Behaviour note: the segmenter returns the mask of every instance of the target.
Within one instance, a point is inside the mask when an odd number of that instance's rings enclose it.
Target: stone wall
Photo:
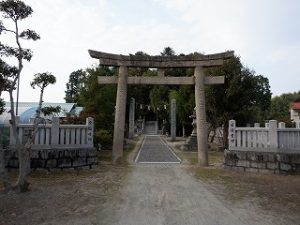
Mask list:
[[[228,150],[224,150],[224,163],[226,168],[235,169],[241,171],[258,172],[265,173],[300,173],[300,153],[284,153],[276,152],[278,153],[270,152],[260,152],[248,151]]]
[[[97,156],[97,150],[94,148],[87,148],[69,149],[65,149],[60,148],[60,149],[32,149],[31,166],[32,169],[42,168],[47,170],[57,168],[61,169],[66,168],[88,167],[90,168],[98,163]],[[4,153],[7,164],[7,168],[18,168],[18,155],[16,150],[6,149]]]

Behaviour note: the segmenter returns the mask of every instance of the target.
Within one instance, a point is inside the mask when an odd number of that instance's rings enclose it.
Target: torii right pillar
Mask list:
[[[195,79],[195,98],[196,110],[197,132],[197,138],[198,158],[198,162],[200,166],[208,166],[208,155],[207,136],[207,124],[206,119],[205,98],[205,82],[204,84],[205,76],[204,71],[202,67],[198,66],[197,66],[194,73]]]

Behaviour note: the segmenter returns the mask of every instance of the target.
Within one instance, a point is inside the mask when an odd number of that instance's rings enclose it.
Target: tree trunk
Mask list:
[[[13,89],[9,90],[11,105],[10,113],[11,115],[11,123],[13,135],[16,141],[16,149],[18,152],[19,168],[19,172],[17,181],[15,185],[14,184],[14,189],[20,192],[24,192],[28,190],[29,186],[29,183],[26,178],[30,171],[30,151],[27,151],[23,145],[21,143],[17,130],[16,117],[14,111],[14,107],[13,94],[12,96]]]
[[[30,166],[31,158],[31,149],[33,142],[34,139],[38,131],[40,122],[40,116],[42,104],[43,95],[44,91],[44,86],[41,90],[39,104],[36,115],[35,115],[33,131],[32,132],[28,137],[25,144],[19,145],[18,149],[19,157],[19,174],[18,179],[16,185],[17,190],[21,192],[25,192],[28,191],[29,187],[29,182],[27,181],[27,177],[29,174],[31,170],[31,164]]]
[[[20,146],[22,145],[18,146],[19,165],[19,172],[17,181],[15,187],[19,192],[25,192],[29,190],[29,182],[27,181],[27,177],[30,172],[30,149],[28,149],[24,146]]]

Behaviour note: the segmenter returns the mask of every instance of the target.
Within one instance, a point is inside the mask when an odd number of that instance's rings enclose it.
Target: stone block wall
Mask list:
[[[300,173],[300,153],[285,153],[263,152],[246,151],[230,150],[224,150],[224,164],[226,168],[235,169],[241,171],[257,172],[268,173]]]
[[[90,167],[90,168],[98,163],[97,156],[97,150],[94,148],[81,148],[77,149],[32,149],[31,166],[32,169],[42,168],[47,170],[57,168],[61,169],[65,168]],[[4,154],[7,164],[7,168],[18,168],[18,155],[16,150],[6,149]]]

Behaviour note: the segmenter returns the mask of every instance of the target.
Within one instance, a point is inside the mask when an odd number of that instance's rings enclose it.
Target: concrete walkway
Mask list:
[[[160,136],[145,136],[141,147],[136,159],[136,162],[141,163],[180,163],[180,160],[171,149],[162,139]]]

